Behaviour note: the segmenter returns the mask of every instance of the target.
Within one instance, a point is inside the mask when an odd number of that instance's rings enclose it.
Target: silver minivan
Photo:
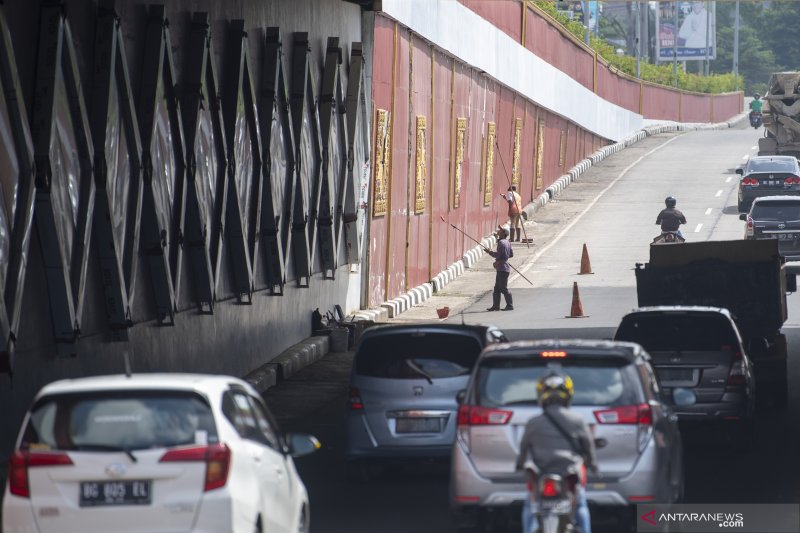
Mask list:
[[[354,358],[350,382],[350,391],[346,414],[348,475],[362,479],[374,463],[397,459],[448,457],[455,437],[458,393],[465,388],[476,360],[485,346],[506,341],[505,335],[496,327],[435,323],[379,326],[367,329],[361,337]]]
[[[499,519],[506,520],[507,510],[517,514],[526,492],[523,476],[514,468],[526,422],[541,412],[536,395],[536,380],[550,369],[558,369],[572,378],[575,390],[572,409],[583,416],[595,438],[599,472],[588,477],[587,495],[590,505],[615,508],[627,515],[634,504],[651,502],[667,503],[681,500],[683,492],[683,455],[677,419],[662,401],[649,356],[640,345],[634,343],[584,340],[543,340],[514,342],[486,348],[479,358],[459,407],[457,435],[452,452],[450,498],[456,524],[465,529]]]

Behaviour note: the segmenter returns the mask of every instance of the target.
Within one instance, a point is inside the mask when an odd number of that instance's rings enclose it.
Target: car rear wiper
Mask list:
[[[538,400],[533,399],[530,399],[526,400],[520,400],[508,402],[504,402],[503,406],[524,405],[537,405],[539,404]]]
[[[433,385],[433,377],[422,369],[422,367],[417,364],[413,359],[406,359],[406,364],[415,371],[424,377],[429,383],[429,384]]]
[[[123,452],[130,458],[132,462],[139,462],[135,456],[129,448],[117,446],[101,444],[87,443],[83,443],[81,444],[75,445],[75,449],[82,451],[86,450],[109,451]]]

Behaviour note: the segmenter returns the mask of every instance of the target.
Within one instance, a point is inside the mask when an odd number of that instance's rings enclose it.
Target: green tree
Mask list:
[[[800,5],[795,2],[771,2],[755,20],[755,27],[765,46],[773,52],[777,64],[781,70],[800,70],[800,41],[797,37],[798,28],[800,28]]]

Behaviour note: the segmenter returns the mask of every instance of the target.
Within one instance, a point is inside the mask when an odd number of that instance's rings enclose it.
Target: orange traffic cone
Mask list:
[[[581,259],[581,263],[579,275],[589,274],[593,274],[589,258],[586,244],[584,242]]]
[[[570,315],[566,316],[566,318],[584,318],[589,316],[584,314],[582,304],[580,298],[577,281],[573,283],[573,294]]]

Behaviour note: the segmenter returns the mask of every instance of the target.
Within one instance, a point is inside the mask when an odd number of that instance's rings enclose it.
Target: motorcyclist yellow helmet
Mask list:
[[[538,401],[540,405],[544,406],[556,403],[566,406],[570,403],[574,395],[574,387],[572,379],[567,375],[556,372],[552,372],[543,376],[537,381],[536,388]]]

